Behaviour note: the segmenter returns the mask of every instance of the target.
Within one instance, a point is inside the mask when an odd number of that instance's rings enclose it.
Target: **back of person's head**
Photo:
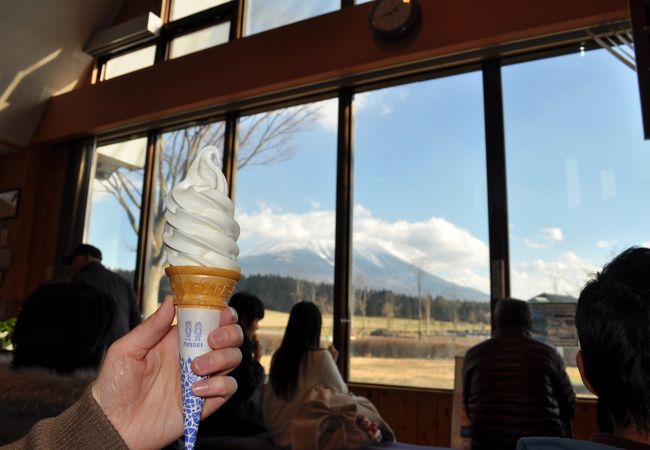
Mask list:
[[[299,302],[292,307],[283,339],[280,347],[273,357],[269,376],[272,388],[276,396],[288,400],[292,398],[297,386],[301,365],[309,351],[317,349],[320,344],[320,339],[322,320],[321,312],[316,305],[310,302]]]
[[[69,373],[79,369],[97,369],[107,348],[111,343],[117,307],[112,299],[91,286],[84,283],[57,282],[45,284],[36,289],[26,300],[18,317],[13,337],[14,347],[14,368],[33,367],[45,368],[61,373]]]
[[[256,320],[261,320],[264,318],[265,310],[263,302],[255,295],[245,292],[236,292],[231,298],[228,305],[232,307],[237,311],[239,325],[245,330]]]
[[[532,315],[530,307],[528,303],[521,300],[509,298],[499,300],[495,310],[495,325],[497,330],[513,327],[530,330],[532,325]]]
[[[616,257],[582,289],[578,302],[575,322],[578,333],[583,361],[584,375],[599,397],[599,402],[609,414],[617,431],[631,427],[644,434],[650,430],[650,248],[632,247]]]

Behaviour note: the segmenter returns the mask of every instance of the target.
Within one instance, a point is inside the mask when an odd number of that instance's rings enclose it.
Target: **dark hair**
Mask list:
[[[288,322],[282,342],[272,359],[269,377],[272,389],[277,397],[290,401],[295,392],[301,367],[309,351],[319,348],[322,321],[321,312],[315,304],[303,301],[296,304],[292,307]]]
[[[114,326],[116,315],[116,305],[110,297],[85,283],[58,282],[45,284],[36,289],[26,300],[17,319],[13,340],[15,348],[13,364],[14,368],[29,367],[42,367],[62,373],[69,373],[82,368],[97,369],[105,352],[115,335]]]
[[[584,369],[586,377],[598,395],[599,403],[609,414],[616,430],[622,430],[634,424],[637,431],[647,433],[650,429],[650,353],[648,349],[650,344],[650,248],[632,247],[617,256],[592,280],[588,282],[581,292],[578,302],[575,322],[583,355]]]
[[[231,298],[228,305],[232,307],[237,311],[239,325],[246,331],[246,330],[254,320],[260,320],[264,318],[265,310],[263,302],[256,296],[246,292],[236,292]]]
[[[497,330],[508,327],[518,327],[530,330],[532,323],[532,315],[530,307],[528,303],[521,300],[510,298],[506,298],[498,301],[495,311],[495,326]]]

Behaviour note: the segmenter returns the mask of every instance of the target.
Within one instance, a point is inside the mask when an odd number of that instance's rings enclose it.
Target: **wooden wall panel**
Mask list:
[[[25,298],[41,283],[51,278],[52,268],[58,236],[59,215],[68,157],[68,146],[61,146],[57,148],[47,148],[31,147],[14,154],[0,155],[0,190],[11,188],[20,188],[18,217],[6,221],[9,226],[9,238],[8,247],[12,250],[13,256],[10,269],[4,273],[5,278],[0,290],[0,318],[16,316]]]
[[[438,396],[427,393],[423,393],[417,396],[416,412],[417,416],[414,422],[416,427],[416,439],[408,442],[415,443],[431,443],[427,445],[435,445],[440,442],[438,430],[439,426],[439,419],[437,414],[438,408]]]
[[[365,397],[371,400],[385,420],[391,425],[399,441],[407,443],[432,446],[446,447],[450,445],[451,433],[452,392],[420,389],[356,384],[352,383],[349,389],[354,393]],[[574,421],[574,431],[576,438],[586,440],[597,431],[596,418],[596,404],[594,400],[579,400]]]
[[[593,434],[597,432],[596,407],[596,400],[581,400],[577,405],[575,418],[573,422],[575,438],[579,439],[588,440]]]
[[[210,107],[226,107],[230,103],[335,80],[343,80],[353,75],[370,73],[383,69],[481,49],[492,49],[496,46],[563,32],[628,18],[627,0],[548,0],[544,2],[522,2],[518,0],[494,0],[490,2],[474,0],[463,2],[422,2],[422,25],[416,33],[399,42],[379,42],[368,27],[368,15],[372,4],[365,3],[281,27],[188,55],[94,85],[86,86],[52,98],[35,137],[36,142],[46,142],[90,135]]]

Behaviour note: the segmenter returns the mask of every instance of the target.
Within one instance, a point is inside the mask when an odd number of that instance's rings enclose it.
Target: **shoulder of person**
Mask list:
[[[310,351],[310,355],[314,360],[320,364],[329,364],[330,362],[335,365],[334,359],[331,354],[327,349],[323,348],[316,348]]]

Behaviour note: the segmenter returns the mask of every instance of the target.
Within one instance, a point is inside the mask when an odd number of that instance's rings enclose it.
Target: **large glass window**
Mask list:
[[[244,28],[243,32],[244,36],[250,35],[330,12],[334,11],[340,8],[340,0],[247,0],[246,4]]]
[[[208,122],[203,124],[163,132],[158,140],[149,217],[148,243],[143,306],[143,313],[145,317],[154,312],[165,294],[171,293],[168,279],[164,273],[164,269],[168,264],[165,256],[163,242],[163,235],[165,220],[165,200],[168,193],[173,187],[185,178],[190,165],[198,151],[207,146],[223,147],[225,126],[223,122]]]
[[[133,282],[137,256],[137,248],[145,159],[148,140],[144,137],[97,147],[95,173],[89,200],[89,217],[85,232],[85,241],[98,247],[103,252],[103,262],[107,267],[125,277],[128,281]]]
[[[179,57],[225,43],[229,40],[230,21],[209,27],[190,33],[183,35],[172,40],[170,44],[169,57],[171,59]]]
[[[502,69],[506,136],[512,296],[533,302],[542,320],[546,314],[554,323],[562,320],[562,315],[571,310],[584,283],[610,259],[629,245],[650,245],[650,210],[645,206],[650,190],[650,143],[643,141],[643,137],[636,74],[604,50],[596,50],[507,66]],[[562,332],[553,332],[551,325],[540,331],[564,356],[568,371],[578,393],[586,393],[575,366],[576,340],[570,315]],[[560,339],[572,333],[573,343]]]
[[[172,0],[170,12],[170,20],[176,20],[207,9],[226,3],[231,0]]]
[[[268,372],[270,358],[281,342],[290,309],[297,302],[305,300],[317,303],[323,314],[323,345],[332,338],[333,277],[335,224],[336,147],[337,100],[327,100],[244,117],[239,121],[236,190],[236,216],[242,231],[239,243],[243,278],[236,289],[250,292],[260,297],[266,306],[266,316],[260,324],[258,335],[265,354],[262,362]]]
[[[105,64],[102,80],[106,80],[120,76],[147,67],[154,65],[156,46],[149,46],[144,48],[123,54],[110,59]]]
[[[481,73],[468,73],[359,94],[355,98],[354,186],[352,320],[350,377],[352,381],[438,388],[453,388],[454,356],[463,354],[471,346],[489,336],[489,266],[485,146]]]

